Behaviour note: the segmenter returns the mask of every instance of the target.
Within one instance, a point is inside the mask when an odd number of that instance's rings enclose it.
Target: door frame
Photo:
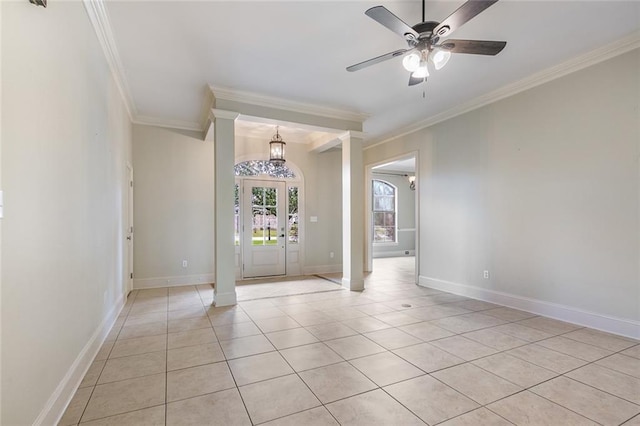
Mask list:
[[[371,229],[372,227],[372,217],[371,213],[372,199],[372,181],[373,167],[392,162],[411,158],[415,158],[415,168],[414,172],[415,178],[415,266],[415,277],[414,275],[415,284],[419,284],[420,269],[419,271],[420,263],[419,251],[420,245],[420,179],[419,174],[420,170],[419,151],[411,151],[395,156],[391,157],[365,165],[365,213],[365,270],[370,273],[373,269],[373,241]]]
[[[127,162],[126,165],[126,183],[127,189],[126,193],[127,199],[126,218],[125,241],[125,252],[127,268],[125,272],[125,295],[128,295],[133,289],[133,279],[134,245],[134,230],[133,226],[134,220],[134,204],[133,168],[131,164]]]

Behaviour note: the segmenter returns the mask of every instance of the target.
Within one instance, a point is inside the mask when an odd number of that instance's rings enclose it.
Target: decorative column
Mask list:
[[[234,173],[235,153],[235,121],[239,114],[231,111],[212,109],[212,119],[214,130],[214,192],[215,224],[214,222],[215,274],[214,306],[229,306],[237,303],[235,288],[235,256],[234,233],[234,193],[235,177]]]
[[[364,225],[365,221],[364,196],[364,175],[362,142],[363,138],[361,132],[350,131],[342,137],[342,174],[343,244],[343,271],[342,286],[352,291],[359,291],[364,290]]]

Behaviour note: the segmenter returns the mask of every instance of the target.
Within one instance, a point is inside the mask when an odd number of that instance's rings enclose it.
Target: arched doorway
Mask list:
[[[300,222],[302,202],[302,174],[296,166],[290,163],[284,164],[275,164],[265,160],[249,160],[236,163],[234,169],[236,177],[235,192],[235,237],[236,259],[236,279],[244,279],[290,275],[300,275],[302,270],[302,244],[303,230]]]

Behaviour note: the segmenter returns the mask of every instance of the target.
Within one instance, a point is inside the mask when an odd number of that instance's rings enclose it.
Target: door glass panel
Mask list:
[[[254,187],[252,190],[252,208],[253,212],[252,227],[252,245],[276,245],[278,242],[278,224],[277,201],[277,189],[266,187]]]
[[[239,213],[240,209],[239,198],[239,185],[235,183],[234,190],[234,239],[235,245],[240,245],[240,235],[239,231],[240,227],[240,218]]]
[[[288,190],[288,239],[289,243],[296,244],[298,243],[298,225],[299,221],[298,214],[298,187],[290,187]]]

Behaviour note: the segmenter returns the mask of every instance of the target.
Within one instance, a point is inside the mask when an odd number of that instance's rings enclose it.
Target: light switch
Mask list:
[[[316,216],[310,216],[310,222],[318,222],[318,217]]]
[[[0,190],[0,219],[3,218],[3,191]]]

